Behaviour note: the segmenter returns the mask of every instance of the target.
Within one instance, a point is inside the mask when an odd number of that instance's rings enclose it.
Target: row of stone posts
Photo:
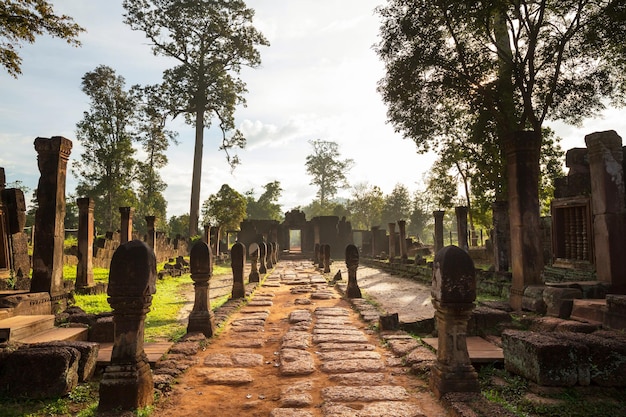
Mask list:
[[[397,223],[398,227],[399,241],[399,248],[400,258],[403,263],[408,260],[407,244],[406,239],[406,220],[398,220]],[[396,233],[395,229],[396,223],[388,222],[389,238],[389,260],[392,261],[396,256]]]

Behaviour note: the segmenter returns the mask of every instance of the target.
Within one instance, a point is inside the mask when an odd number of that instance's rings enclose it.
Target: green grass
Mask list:
[[[94,281],[97,282],[108,282],[109,274],[109,269],[105,268],[93,267]],[[63,265],[63,276],[64,280],[68,280],[75,281],[76,279],[76,271],[77,267],[74,265]]]
[[[10,398],[0,398],[0,417],[25,417],[64,416],[91,417],[96,416],[98,403],[98,384],[93,382],[79,384],[70,394],[65,397],[51,400],[29,400]]]

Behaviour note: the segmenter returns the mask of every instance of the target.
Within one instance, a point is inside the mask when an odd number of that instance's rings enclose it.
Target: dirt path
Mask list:
[[[254,295],[247,305],[231,316],[222,333],[211,339],[206,349],[196,355],[197,363],[180,377],[171,396],[159,404],[153,415],[172,417],[198,415],[217,416],[329,417],[352,416],[383,416],[392,417],[445,416],[446,412],[432,396],[425,381],[409,374],[400,357],[385,349],[378,333],[371,331],[347,301],[342,299],[321,274],[307,262],[281,261]],[[405,335],[391,335],[403,340],[410,344],[415,342]],[[337,270],[333,270],[327,277],[332,277]]]

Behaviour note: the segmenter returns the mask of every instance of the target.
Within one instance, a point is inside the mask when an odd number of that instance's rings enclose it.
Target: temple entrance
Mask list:
[[[289,251],[293,253],[294,252],[298,253],[302,251],[301,229],[290,229],[289,232]]]

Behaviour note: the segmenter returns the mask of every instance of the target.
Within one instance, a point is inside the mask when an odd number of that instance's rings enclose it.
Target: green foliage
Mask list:
[[[318,188],[317,195],[321,208],[325,208],[328,203],[336,194],[339,188],[344,188],[348,186],[346,174],[354,163],[352,159],[339,160],[339,148],[336,142],[317,139],[309,142],[313,148],[313,154],[307,155],[305,164],[308,174],[312,177],[311,184]]]
[[[21,74],[21,68],[22,60],[17,51],[24,43],[34,43],[37,36],[46,34],[64,40],[69,44],[75,46],[81,45],[77,38],[84,29],[74,22],[72,18],[66,15],[57,15],[49,1],[41,0],[5,0],[0,7],[0,63],[10,75],[16,78]]]
[[[372,226],[381,225],[381,220],[383,208],[385,201],[382,191],[378,186],[371,186],[365,183],[358,183],[352,189],[352,195],[347,205],[351,215],[350,219],[352,224],[352,228],[356,230],[370,230]]]
[[[240,222],[245,218],[247,201],[246,198],[227,184],[223,184],[218,193],[210,195],[203,204],[202,211],[203,220],[204,224],[210,224],[219,226],[223,230],[238,230]]]
[[[301,211],[305,213],[306,218],[310,219],[314,217],[321,216],[336,216],[341,217],[343,216],[350,217],[350,213],[348,208],[343,204],[337,201],[328,201],[323,207],[319,201],[315,200],[310,203],[309,205],[299,208]]]
[[[119,224],[119,206],[135,206],[136,197],[132,188],[132,178],[136,166],[131,128],[137,104],[137,100],[130,92],[126,91],[124,78],[116,75],[114,70],[101,64],[95,70],[85,74],[82,79],[82,90],[90,99],[90,110],[85,112],[82,120],[78,122],[76,136],[83,149],[81,156],[74,162],[72,170],[79,180],[76,188],[77,194],[93,198],[95,202],[94,217],[96,228],[100,230],[116,230]]]
[[[185,120],[197,130],[192,183],[189,237],[197,233],[200,203],[200,189],[202,166],[202,155],[204,128],[210,127],[213,119],[217,119],[222,135],[220,150],[226,151],[227,159],[233,168],[239,163],[238,156],[230,156],[229,149],[245,147],[245,139],[242,133],[235,128],[234,112],[237,105],[245,103],[246,84],[238,77],[243,66],[257,67],[261,60],[257,47],[270,44],[252,24],[254,13],[242,0],[219,0],[208,2],[183,2],[176,0],[148,0],[144,1],[124,0],[123,5],[126,10],[125,21],[133,30],[142,30],[149,40],[155,54],[172,58],[178,65],[163,71],[163,101],[170,115],[174,117],[181,114],[185,116]]]
[[[429,202],[427,198],[428,194],[427,193],[418,191],[414,195],[412,203],[412,209],[410,217],[410,221],[407,226],[407,231],[408,235],[416,237],[418,241],[425,243],[430,242],[433,220],[432,211]]]
[[[281,206],[277,202],[283,190],[281,189],[279,181],[273,181],[264,186],[265,190],[257,200],[254,199],[254,190],[250,190],[245,193],[247,202],[246,215],[247,219],[264,219],[281,221],[282,219]]]
[[[172,216],[169,220],[168,225],[170,236],[177,236],[175,235],[186,236],[189,229],[189,214],[188,213],[177,216]]]
[[[412,204],[411,198],[408,190],[403,184],[396,184],[391,193],[384,198],[384,204],[382,212],[382,217],[383,227],[388,223],[395,223],[399,220],[408,220],[410,219]]]

